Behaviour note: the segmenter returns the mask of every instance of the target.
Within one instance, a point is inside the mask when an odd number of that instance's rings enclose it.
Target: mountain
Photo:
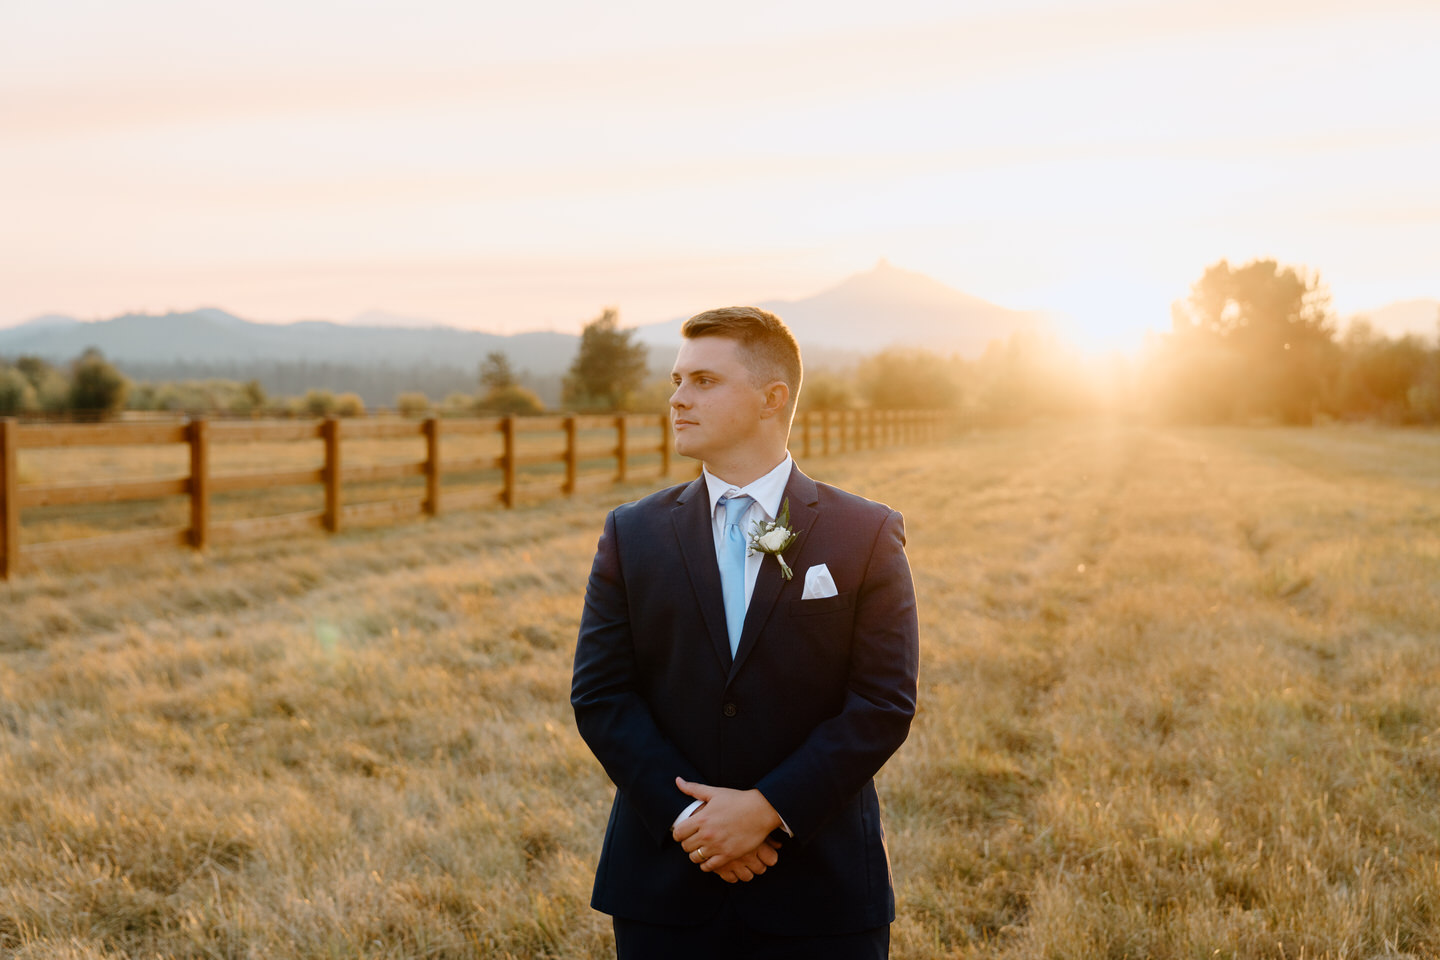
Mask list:
[[[1440,300],[1430,299],[1415,299],[1392,303],[1373,310],[1355,314],[1347,318],[1347,323],[1360,318],[1367,319],[1375,330],[1390,337],[1398,337],[1414,333],[1431,341],[1440,335]]]
[[[56,314],[47,314],[33,318],[9,329],[14,330],[27,329],[32,331],[44,328],[70,326],[82,322],[74,317]]]
[[[548,331],[503,335],[445,327],[407,316],[369,311],[348,325],[314,319],[285,324],[256,324],[212,306],[181,313],[127,315],[86,323],[68,317],[46,316],[0,331],[0,358],[32,354],[60,364],[95,346],[129,376],[150,380],[219,378],[259,380],[268,391],[292,394],[310,386],[359,392],[370,405],[392,403],[398,390],[424,390],[436,399],[453,390],[474,391],[479,364],[489,352],[504,351],[524,382],[551,404],[559,402],[561,380],[577,352],[579,336]],[[809,366],[842,367],[889,345],[923,346],[940,352],[979,355],[989,342],[1043,324],[1038,314],[1009,310],[957,291],[921,274],[900,269],[881,259],[877,266],[806,299],[758,303],[783,317],[798,337]],[[636,328],[637,340],[650,348],[651,375],[663,376],[673,361],[683,319]]]
[[[351,318],[348,325],[355,326],[382,327],[417,329],[433,329],[447,326],[439,321],[427,318],[402,315],[380,310],[368,310]]]
[[[211,307],[193,311],[160,315],[128,314],[105,321],[38,325],[33,322],[0,331],[0,355],[34,354],[55,362],[69,360],[93,345],[122,367],[127,363],[212,364],[273,361],[341,364],[444,365],[474,370],[489,351],[506,351],[514,367],[541,374],[566,370],[578,339],[569,333],[535,332],[506,336],[446,327],[421,329],[343,325],[326,321],[304,321],[288,324],[257,324]]]
[[[756,304],[779,315],[794,332],[808,362],[827,358],[858,357],[892,346],[920,346],[939,352],[978,356],[992,340],[1008,338],[1014,331],[1039,329],[1044,323],[1041,314],[1008,309],[957,291],[925,275],[895,267],[882,258],[872,270],[849,277],[837,285],[805,299],[790,301],[769,301]],[[655,347],[676,345],[683,319],[638,328],[638,339]]]

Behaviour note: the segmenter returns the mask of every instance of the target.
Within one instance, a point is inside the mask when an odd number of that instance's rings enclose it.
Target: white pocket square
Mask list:
[[[826,565],[822,563],[808,568],[805,575],[804,588],[801,599],[816,599],[837,596],[837,588]]]

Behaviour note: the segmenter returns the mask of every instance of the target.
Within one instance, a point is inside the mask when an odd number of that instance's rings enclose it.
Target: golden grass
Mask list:
[[[937,448],[816,461],[812,471],[905,511],[922,618],[922,704],[911,738],[880,777],[899,898],[894,957],[1372,957],[1440,953],[1440,553],[1440,435],[1366,430],[1168,430],[1058,426],[980,434]],[[0,955],[20,957],[601,957],[609,955],[608,922],[585,905],[612,788],[575,733],[567,701],[570,659],[589,560],[611,493],[514,510],[446,515],[433,522],[235,548],[203,559],[175,551],[116,568],[33,574],[5,586],[0,631]]]

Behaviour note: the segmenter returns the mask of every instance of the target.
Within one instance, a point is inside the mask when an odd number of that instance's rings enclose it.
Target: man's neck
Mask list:
[[[784,461],[787,455],[786,449],[782,447],[777,456],[749,458],[741,460],[727,460],[723,462],[704,461],[704,465],[710,474],[739,489],[744,487],[772,471]]]

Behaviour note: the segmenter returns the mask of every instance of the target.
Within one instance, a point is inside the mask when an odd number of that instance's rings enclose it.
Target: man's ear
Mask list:
[[[764,387],[761,415],[762,419],[773,417],[784,411],[788,403],[790,393],[788,385],[782,381],[777,380],[769,383]]]

